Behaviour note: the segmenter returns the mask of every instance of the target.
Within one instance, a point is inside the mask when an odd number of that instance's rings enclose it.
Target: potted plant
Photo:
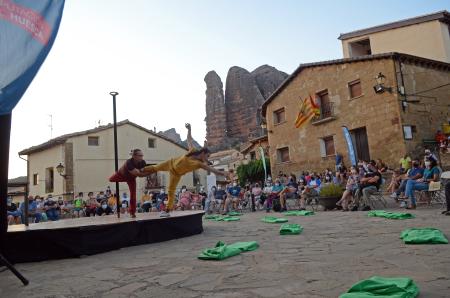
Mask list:
[[[334,184],[330,183],[331,184],[326,184],[321,187],[319,195],[318,200],[319,205],[323,206],[325,211],[326,210],[332,210],[336,208],[336,204],[341,198],[344,190],[343,189],[341,185]]]

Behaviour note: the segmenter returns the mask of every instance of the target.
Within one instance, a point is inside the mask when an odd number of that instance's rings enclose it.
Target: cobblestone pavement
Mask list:
[[[17,268],[32,282],[26,288],[8,271],[0,272],[0,297],[204,297],[337,297],[357,281],[376,275],[391,277],[398,276],[410,276],[421,288],[421,297],[450,297],[450,245],[406,245],[398,238],[403,229],[413,227],[437,227],[450,237],[450,217],[440,215],[440,210],[424,207],[413,212],[418,218],[406,220],[390,220],[379,218],[368,218],[366,212],[318,212],[315,216],[301,217],[288,217],[290,223],[300,223],[304,228],[303,234],[295,236],[280,236],[278,232],[280,225],[264,223],[259,220],[267,214],[261,212],[246,214],[237,222],[220,222],[204,221],[204,233],[195,236],[161,243],[132,247],[88,257],[36,263],[18,264]],[[229,243],[237,241],[258,241],[261,248],[219,262],[198,260],[197,255],[203,248],[212,247],[220,240]]]

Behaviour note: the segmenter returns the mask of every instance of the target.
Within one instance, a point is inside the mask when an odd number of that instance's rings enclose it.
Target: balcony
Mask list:
[[[334,113],[334,103],[332,102],[328,102],[330,103],[322,104],[320,109],[321,111],[320,115],[313,118],[311,122],[313,125],[317,125],[331,121],[336,119],[336,117]]]

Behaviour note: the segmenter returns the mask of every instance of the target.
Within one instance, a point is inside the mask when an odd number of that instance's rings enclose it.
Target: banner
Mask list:
[[[352,139],[348,129],[346,126],[342,126],[343,131],[345,140],[346,140],[348,151],[349,156],[349,160],[350,160],[352,165],[355,166],[357,165],[356,155],[355,152]]]
[[[258,148],[260,152],[260,157],[262,161],[265,175],[265,181],[267,181],[267,169],[265,157],[264,152],[263,146],[262,148],[261,146]]]
[[[0,0],[0,115],[9,114],[20,100],[41,66],[48,54],[52,46],[58,31],[61,19],[65,1],[63,0]]]

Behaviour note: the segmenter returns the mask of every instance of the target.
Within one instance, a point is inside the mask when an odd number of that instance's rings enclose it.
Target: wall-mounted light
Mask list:
[[[384,86],[385,81],[386,77],[380,71],[379,73],[375,78],[375,79],[377,83],[373,88],[375,92],[375,93],[380,94],[385,92],[386,91],[392,93],[392,87],[388,87]]]
[[[65,179],[67,179],[68,174],[67,176],[67,174],[63,174],[65,170],[65,167],[61,164],[63,163],[59,163],[58,167],[57,165],[56,168],[56,169],[60,176],[61,176]]]

